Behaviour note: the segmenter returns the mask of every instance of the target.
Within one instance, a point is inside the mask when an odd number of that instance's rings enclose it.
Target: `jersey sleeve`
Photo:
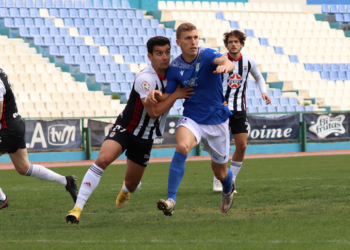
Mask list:
[[[6,93],[6,89],[4,84],[0,78],[0,101],[3,101],[4,100],[4,96]]]
[[[141,99],[147,97],[148,93],[151,91],[156,89],[156,83],[149,74],[145,73],[138,75],[135,80],[134,88],[137,93],[139,94]]]
[[[175,76],[176,70],[176,68],[170,66],[167,71],[166,77],[167,81],[167,85],[165,89],[165,93],[170,93],[168,94],[174,93],[177,87],[178,83],[178,82]]]
[[[250,72],[255,80],[261,93],[266,93],[266,84],[264,79],[261,73],[258,68],[256,61],[252,58],[250,56],[249,60],[251,64],[251,68]]]
[[[203,56],[204,56],[206,60],[210,61],[211,65],[211,66],[215,67],[218,66],[214,64],[214,60],[217,58],[221,57],[223,54],[220,53],[213,49],[208,48],[203,52]]]

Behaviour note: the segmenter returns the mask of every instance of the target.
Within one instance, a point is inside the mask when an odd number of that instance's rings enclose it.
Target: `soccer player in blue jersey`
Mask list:
[[[158,91],[153,91],[150,97],[150,101],[156,101],[152,95],[153,94],[157,96],[157,101],[162,101],[175,91],[178,84],[193,88],[194,95],[185,101],[183,116],[178,122],[176,134],[176,151],[170,166],[168,182],[168,195],[167,200],[160,199],[157,203],[157,207],[163,211],[164,215],[172,215],[175,206],[177,190],[184,174],[186,158],[190,151],[202,140],[204,150],[211,154],[213,174],[222,182],[223,188],[221,203],[221,211],[225,213],[231,208],[233,200],[233,195],[234,187],[232,181],[232,171],[226,167],[229,157],[229,132],[228,119],[232,114],[228,108],[224,105],[224,100],[221,74],[233,71],[235,65],[227,58],[214,50],[198,47],[198,33],[196,27],[190,23],[183,23],[178,28],[176,33],[177,39],[177,45],[181,47],[182,54],[172,61],[167,71],[166,77],[169,82],[163,94]]]

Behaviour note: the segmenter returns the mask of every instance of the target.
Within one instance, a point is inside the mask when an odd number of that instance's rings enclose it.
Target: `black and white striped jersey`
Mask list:
[[[232,111],[246,111],[246,94],[247,82],[249,73],[251,73],[255,80],[257,81],[260,91],[266,92],[265,86],[265,82],[258,68],[256,61],[251,57],[247,55],[241,55],[237,60],[233,59],[228,53],[224,55],[235,64],[235,68],[233,72],[229,73],[225,73],[222,75],[223,83],[223,92],[225,99],[228,104],[228,108]]]
[[[142,103],[141,99],[145,98],[151,90],[160,90],[164,91],[167,84],[167,80],[162,78],[158,75],[150,64],[136,76],[134,82],[130,96],[126,106],[122,113],[117,117],[117,123],[124,127],[128,131],[139,138],[146,139],[153,139],[163,134],[165,126],[166,118],[168,111],[156,119],[152,119],[148,114]]]

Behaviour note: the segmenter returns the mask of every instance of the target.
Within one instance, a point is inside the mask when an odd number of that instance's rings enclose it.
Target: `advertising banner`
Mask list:
[[[56,150],[73,149],[80,148],[82,143],[82,139],[79,119],[74,119],[70,120],[54,120],[50,121],[36,120],[24,120],[26,129],[25,137],[26,145],[28,150]]]
[[[248,124],[247,122],[248,130],[248,141],[270,141],[293,140],[298,140],[299,136],[299,114],[293,114],[291,115],[285,115],[276,117],[256,116],[248,116]]]
[[[330,114],[303,114],[303,118],[306,123],[307,137],[309,139],[318,139],[341,138],[350,138],[349,126],[350,114],[348,113],[334,113]]]

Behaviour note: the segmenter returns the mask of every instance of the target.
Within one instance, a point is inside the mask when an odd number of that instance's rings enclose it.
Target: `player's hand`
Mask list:
[[[271,102],[271,98],[265,93],[262,94],[262,99],[266,101],[266,105],[270,104]]]
[[[216,69],[213,73],[216,74],[228,73],[228,67],[225,65],[218,65]]]
[[[226,106],[227,107],[228,107],[228,103],[225,101],[222,105]]]
[[[154,90],[150,91],[145,100],[145,103],[149,102],[153,104],[157,104],[158,103],[158,99],[157,101],[156,96],[162,96],[162,92],[158,90]]]
[[[176,95],[178,100],[179,99],[188,99],[194,94],[193,89],[193,88],[186,86],[188,87],[181,88],[181,84],[178,84],[176,91],[174,92]]]

